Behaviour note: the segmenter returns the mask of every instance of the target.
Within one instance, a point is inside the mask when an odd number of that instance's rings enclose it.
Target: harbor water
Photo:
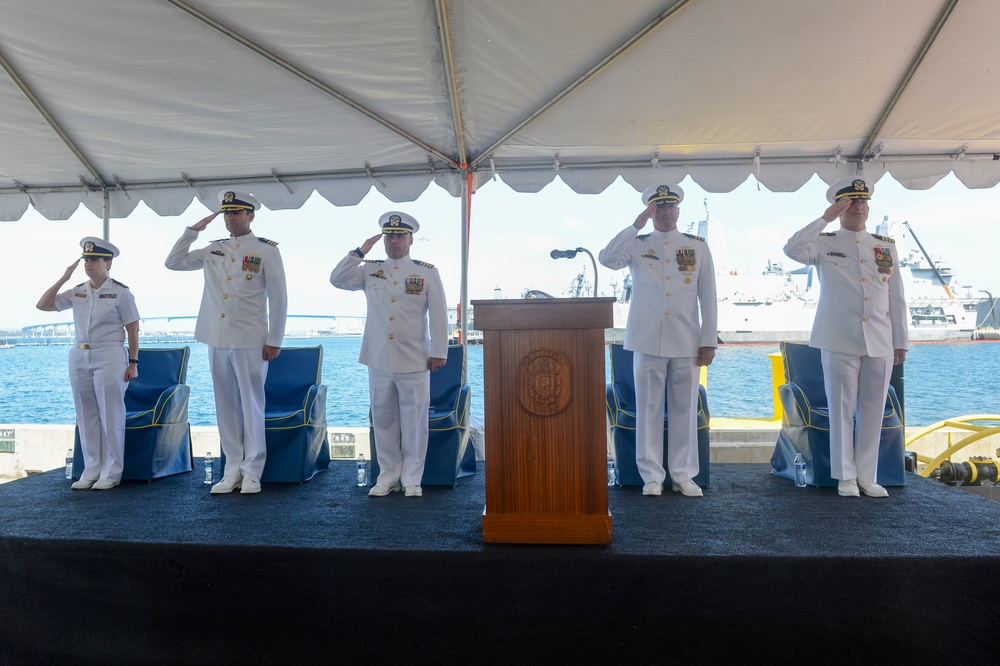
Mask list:
[[[1000,343],[914,344],[905,366],[905,406],[908,426],[928,425],[943,419],[965,414],[1000,412],[996,385],[1000,370]],[[70,424],[76,421],[67,373],[68,344],[42,346],[19,346],[0,350],[0,424]],[[767,418],[772,414],[769,353],[778,352],[777,346],[721,346],[708,374],[708,401],[712,417]],[[366,368],[357,362],[361,341],[359,337],[285,339],[285,346],[324,346],[322,378],[328,389],[328,420],[331,425],[346,427],[367,427],[369,406]],[[187,381],[191,388],[189,419],[194,426],[215,426],[215,407],[205,345],[191,342]],[[468,381],[472,388],[472,415],[483,418],[483,348],[471,345],[467,361]],[[145,347],[177,347],[177,343],[141,346]]]

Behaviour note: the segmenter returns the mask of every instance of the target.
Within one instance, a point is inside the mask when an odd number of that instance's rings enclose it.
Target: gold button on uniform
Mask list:
[[[225,313],[220,314],[221,318],[225,318],[226,317]]]
[[[398,285],[398,281],[393,281],[393,285],[395,286]]]
[[[223,300],[228,300],[228,294],[223,296]]]
[[[390,316],[389,319],[389,321],[394,321],[394,316]]]
[[[394,340],[394,336],[392,335],[390,335],[389,338],[390,340]]]
[[[227,281],[231,281],[232,278],[229,276],[227,276],[226,279]]]
[[[671,292],[666,292],[666,296],[669,297],[672,295]]]

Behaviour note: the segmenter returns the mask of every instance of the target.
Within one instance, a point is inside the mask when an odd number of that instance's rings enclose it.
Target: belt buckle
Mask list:
[[[89,343],[80,343],[80,345],[79,345],[81,349],[88,350],[91,348]]]

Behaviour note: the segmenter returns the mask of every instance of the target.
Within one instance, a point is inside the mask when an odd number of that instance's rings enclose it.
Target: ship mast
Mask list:
[[[926,251],[909,224],[908,221],[904,221],[903,224],[911,234],[911,236],[924,256],[928,261],[931,268],[950,299],[954,300],[955,296],[943,279],[935,263]]]

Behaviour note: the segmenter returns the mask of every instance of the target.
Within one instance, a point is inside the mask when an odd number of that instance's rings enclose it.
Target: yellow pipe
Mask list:
[[[924,477],[929,477],[932,471],[938,467],[943,461],[949,458],[952,454],[965,447],[977,441],[993,435],[1000,434],[1000,426],[996,426],[979,432],[964,439],[949,447],[942,453],[932,460],[919,474]]]

